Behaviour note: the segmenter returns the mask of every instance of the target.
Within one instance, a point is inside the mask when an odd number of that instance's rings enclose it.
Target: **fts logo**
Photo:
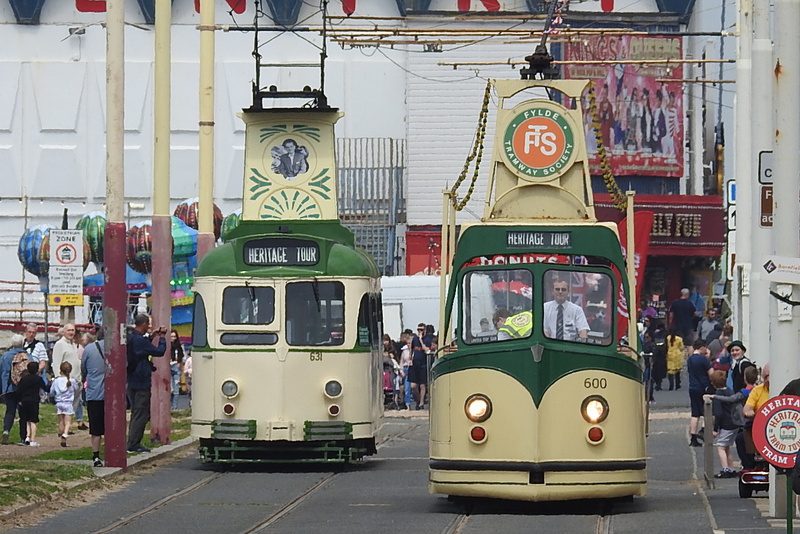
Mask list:
[[[503,141],[503,153],[508,165],[517,171],[532,177],[545,177],[557,175],[569,168],[575,148],[573,130],[563,113],[563,109],[552,104],[539,102],[536,107],[529,107],[518,112],[507,125]]]

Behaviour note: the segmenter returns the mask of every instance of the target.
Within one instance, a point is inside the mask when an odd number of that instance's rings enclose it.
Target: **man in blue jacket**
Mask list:
[[[131,406],[131,416],[129,426],[127,445],[128,452],[150,452],[141,443],[146,425],[150,417],[151,379],[153,367],[149,357],[162,357],[166,351],[165,326],[160,328],[147,337],[150,327],[150,317],[146,314],[139,314],[135,317],[133,330],[127,335],[127,391]]]
[[[16,393],[16,386],[11,381],[11,370],[14,356],[25,351],[23,347],[24,343],[24,339],[22,335],[16,334],[12,336],[10,348],[0,358],[0,392],[3,396],[6,406],[6,410],[3,425],[3,432],[0,441],[3,444],[9,444],[9,435],[15,420],[19,405]],[[20,428],[20,442],[24,444],[27,433],[27,427],[25,423],[21,421]]]

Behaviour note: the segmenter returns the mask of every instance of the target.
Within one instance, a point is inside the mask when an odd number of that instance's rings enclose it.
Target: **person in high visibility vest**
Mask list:
[[[526,310],[506,318],[502,325],[498,330],[498,341],[514,339],[519,339],[529,337],[533,328],[533,316],[532,312]]]

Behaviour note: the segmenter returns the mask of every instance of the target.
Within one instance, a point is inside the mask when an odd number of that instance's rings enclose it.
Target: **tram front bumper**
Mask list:
[[[535,501],[543,501],[640,496],[646,495],[646,472],[644,468],[607,471],[592,470],[568,471],[490,470],[438,469],[431,467],[429,474],[429,492],[460,496]]]

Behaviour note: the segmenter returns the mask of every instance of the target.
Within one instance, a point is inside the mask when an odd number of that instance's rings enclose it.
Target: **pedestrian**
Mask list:
[[[192,400],[192,356],[190,351],[187,351],[184,361],[184,373],[186,381],[187,392],[189,400],[189,405],[191,408]]]
[[[671,329],[667,338],[666,347],[667,345],[667,375],[670,391],[681,389],[681,372],[684,366],[685,352],[684,339],[676,334],[676,329]]]
[[[15,360],[19,361],[21,354],[27,355],[23,347],[24,343],[24,339],[22,335],[14,334],[11,339],[10,348],[4,353],[0,359],[0,393],[3,397],[6,406],[6,410],[3,423],[3,433],[0,442],[8,445],[10,432],[13,426],[19,407],[19,402],[16,390],[16,386],[11,379],[11,373]],[[20,424],[20,442],[23,444],[27,436],[27,430],[24,424]]]
[[[706,312],[706,316],[699,321],[696,330],[696,337],[705,341],[708,343],[713,339],[719,336],[719,334],[715,335],[711,335],[716,331],[721,330],[722,326],[717,315],[717,310],[711,306]]]
[[[682,338],[683,342],[688,345],[692,343],[692,338],[695,327],[694,328],[695,307],[689,299],[690,293],[689,288],[682,288],[680,298],[672,302],[669,309],[669,329],[674,329],[678,335]]]
[[[714,443],[720,459],[721,470],[714,478],[733,478],[737,474],[733,467],[733,462],[731,454],[731,447],[734,443],[740,429],[744,424],[741,402],[729,402],[723,403],[719,398],[728,398],[734,394],[726,385],[726,373],[721,370],[715,370],[711,373],[710,381],[715,390],[713,395],[704,395],[704,399],[712,400],[713,404]]]
[[[740,427],[735,438],[735,442],[738,456],[743,467],[748,466],[752,467],[754,463],[753,452],[748,453],[746,442],[746,433],[750,434],[750,440],[751,448],[753,448],[751,434],[752,420],[744,417],[743,407],[751,392],[755,386],[758,379],[758,371],[756,367],[749,367],[744,371],[745,387],[729,396],[711,395],[711,399],[725,404],[734,404],[739,406],[735,410],[741,414]]]
[[[74,406],[73,413],[80,422],[84,429],[87,428],[83,424],[83,411],[80,403],[81,399],[80,368],[80,357],[79,350],[82,350],[76,340],[76,329],[73,323],[64,324],[62,337],[56,342],[53,348],[52,363],[54,369],[61,369],[61,364],[65,361],[69,362],[72,374],[70,381],[76,389],[76,393],[73,399]],[[69,427],[66,430],[68,434],[72,433]]]
[[[657,322],[651,331],[654,346],[653,351],[652,378],[653,376],[654,389],[661,392],[663,379],[667,376],[667,349],[665,333],[663,323]]]
[[[761,370],[761,383],[752,388],[746,400],[743,410],[743,414],[746,419],[745,432],[736,439],[737,450],[742,461],[742,465],[743,469],[751,469],[755,467],[755,448],[752,438],[752,424],[756,411],[762,407],[770,398],[769,387],[770,370],[768,362]]]
[[[729,386],[733,391],[737,391],[741,389],[745,386],[744,375],[744,371],[749,367],[755,367],[755,365],[746,355],[747,350],[741,341],[737,340],[728,343],[727,350],[731,356],[733,362],[729,375]]]
[[[170,333],[170,362],[171,384],[171,409],[174,411],[178,409],[178,400],[180,392],[180,379],[182,371],[184,356],[185,358],[183,347],[177,330],[172,329]]]
[[[150,317],[143,313],[137,315],[134,320],[134,327],[130,332],[127,338],[127,371],[128,395],[131,405],[131,416],[129,426],[127,445],[128,452],[150,452],[141,443],[146,425],[150,418],[150,409],[151,387],[153,366],[149,357],[162,357],[166,351],[166,328],[162,326],[153,332],[149,339],[146,335],[150,330]],[[157,345],[152,344],[157,341]]]
[[[733,331],[733,327],[729,324],[725,324],[718,333],[717,337],[708,341],[708,347],[711,359],[718,359],[725,355],[730,356],[726,349],[731,339]]]
[[[26,371],[20,379],[17,385],[17,393],[20,404],[20,426],[24,422],[26,426],[27,435],[24,441],[25,444],[33,447],[38,447],[40,443],[36,442],[37,427],[39,419],[40,393],[46,389],[45,383],[39,374],[39,361],[28,361]]]
[[[426,325],[420,322],[417,328],[417,334],[413,336],[411,343],[412,355],[412,364],[410,370],[410,374],[412,393],[417,404],[416,409],[420,410],[424,409],[424,403],[427,387],[427,354],[430,349],[431,337],[426,335]]]
[[[104,354],[103,329],[98,331],[97,339],[91,343],[86,345],[81,363],[81,377],[85,384],[86,401],[89,423],[89,430],[92,452],[92,459],[94,467],[103,467],[103,462],[100,456],[101,439],[104,434],[104,383],[107,363]]]
[[[60,376],[54,380],[51,386],[50,394],[54,399],[56,406],[56,412],[58,420],[58,430],[62,447],[67,447],[67,440],[71,423],[71,419],[74,414],[74,400],[76,393],[77,387],[75,383],[71,378],[72,374],[72,364],[68,361],[62,361],[59,368]]]
[[[408,328],[401,335],[402,347],[401,351],[400,364],[404,374],[404,401],[405,409],[411,410],[412,400],[413,400],[411,383],[410,370],[411,366],[412,366],[413,354],[411,347],[411,342],[413,334]]]
[[[46,387],[50,379],[47,372],[48,368],[49,360],[45,343],[37,339],[36,336],[38,329],[36,323],[30,323],[26,325],[25,334],[25,341],[24,348],[28,353],[30,361],[38,362],[39,366],[38,373],[41,377]],[[46,392],[41,399],[43,403],[46,399]]]
[[[709,393],[710,381],[710,376],[713,371],[710,361],[707,354],[707,349],[703,340],[695,340],[693,344],[694,353],[687,359],[687,365],[689,380],[689,392],[691,411],[689,430],[690,432],[690,446],[697,447],[702,445],[698,442],[701,438],[698,434],[698,430],[699,418],[703,416],[704,408],[703,395]]]

